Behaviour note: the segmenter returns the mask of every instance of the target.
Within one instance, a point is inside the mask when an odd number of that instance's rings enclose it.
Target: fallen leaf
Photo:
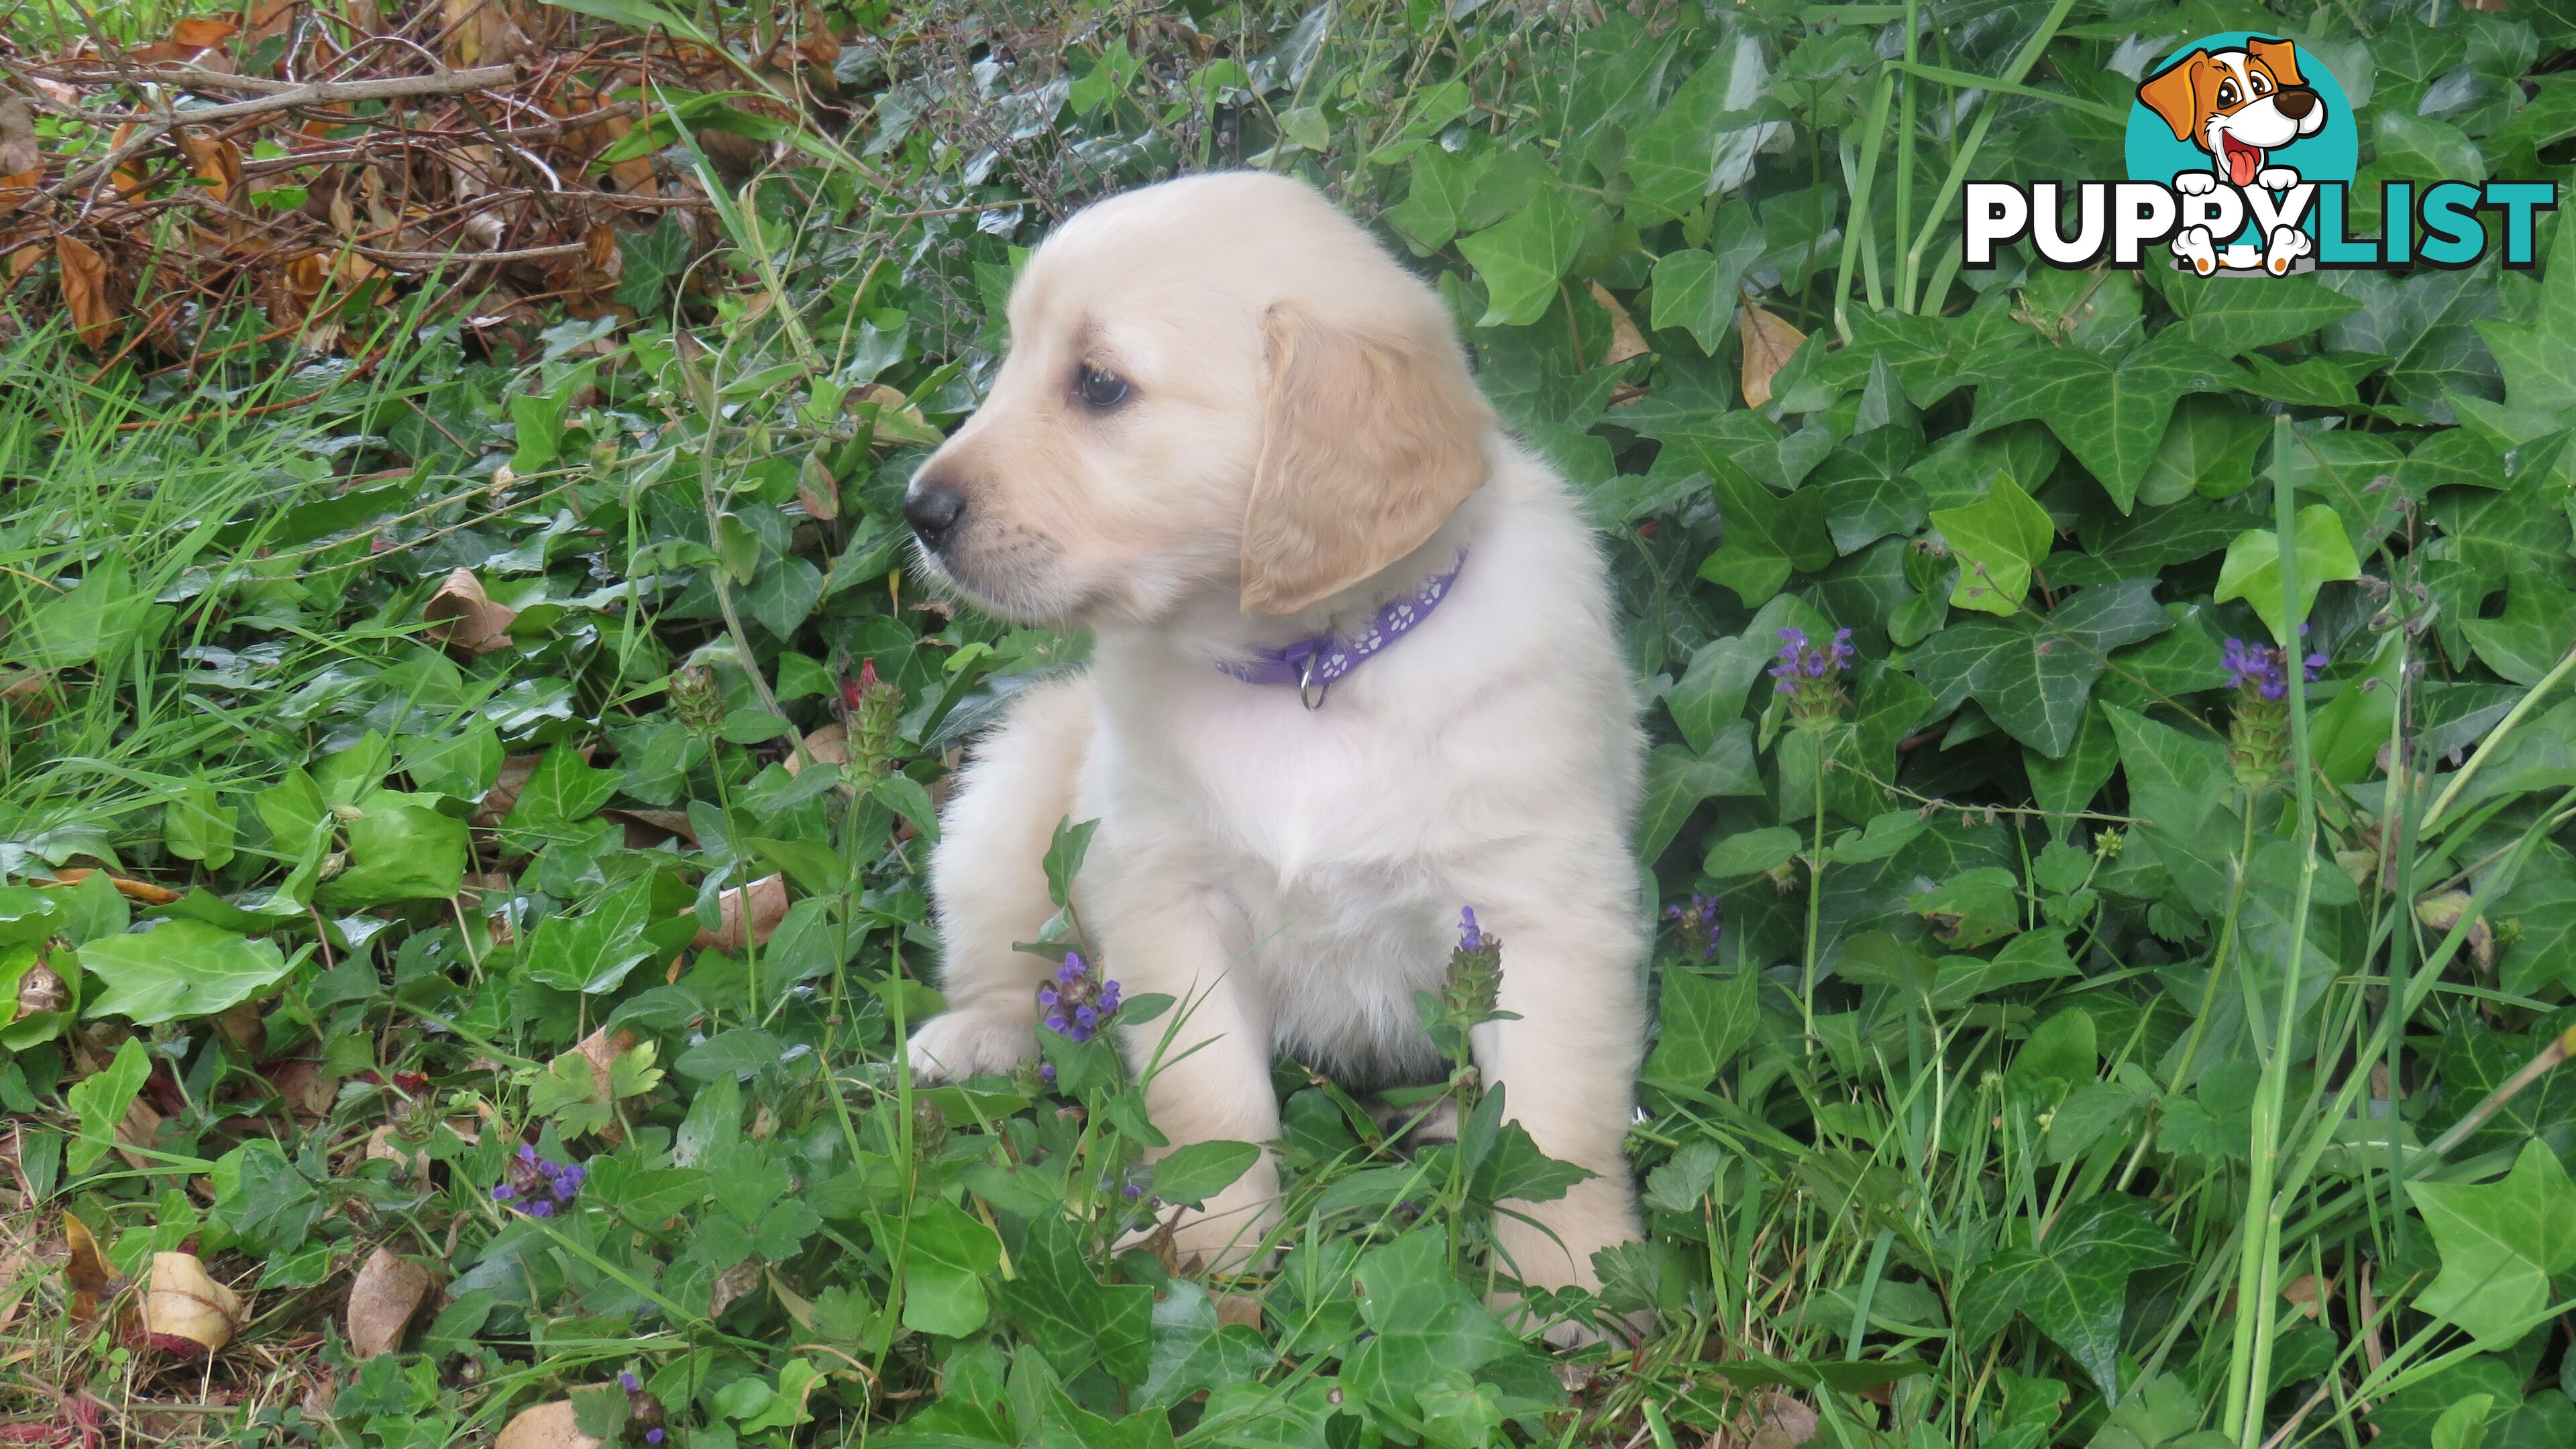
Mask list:
[[[556,1400],[522,1411],[504,1427],[494,1442],[494,1449],[597,1449],[603,1441],[578,1431],[575,1407],[569,1400]]]
[[[443,0],[442,15],[449,61],[460,68],[508,63],[529,54],[535,47],[511,16],[503,0]]]
[[[23,174],[41,172],[43,161],[34,133],[32,108],[22,96],[0,94],[0,176],[15,178]]]
[[[1612,318],[1612,341],[1600,365],[1609,366],[1651,353],[1652,349],[1624,306],[1596,280],[1589,284],[1590,293]]]
[[[808,454],[801,465],[798,486],[799,501],[809,517],[826,522],[836,519],[839,513],[839,483],[821,458],[819,450]]]
[[[143,1327],[155,1348],[188,1357],[200,1357],[223,1349],[245,1320],[245,1306],[239,1294],[213,1279],[196,1255],[182,1252],[155,1253],[143,1307]]]
[[[1754,408],[1766,407],[1772,398],[1771,381],[1806,339],[1806,335],[1784,320],[1747,300],[1739,309],[1739,329],[1741,344],[1741,389],[1747,405]]]
[[[1244,1326],[1259,1330],[1263,1322],[1263,1311],[1261,1301],[1251,1295],[1235,1293],[1221,1293],[1214,1296],[1219,1326]]]
[[[745,945],[745,897],[749,902],[750,927],[748,937],[751,944],[765,944],[789,909],[784,877],[774,874],[757,879],[749,885],[721,893],[719,926],[713,930],[700,929],[692,944],[698,949],[739,950]]]
[[[1815,1439],[1818,1434],[1818,1415],[1813,1407],[1787,1394],[1775,1391],[1763,1401],[1761,1421],[1749,1440],[1750,1449],[1790,1449]]]
[[[495,828],[501,825],[515,807],[520,793],[545,756],[541,753],[507,756],[496,775],[495,782],[482,799],[470,823],[478,827]],[[589,751],[585,748],[583,758],[588,761]]]
[[[429,1160],[425,1152],[408,1146],[400,1139],[399,1128],[388,1122],[371,1130],[362,1157],[368,1161],[384,1160],[394,1162],[416,1183],[426,1185],[429,1180]]]
[[[673,837],[695,844],[696,838],[695,829],[686,813],[681,811],[646,808],[616,808],[603,813],[620,817],[646,832],[649,838],[638,842],[635,830],[629,830],[629,845],[635,848],[649,848],[664,838]]]
[[[266,1042],[265,1024],[259,1003],[245,1000],[221,1011],[213,1020],[217,1030],[249,1059],[255,1061],[263,1055]]]
[[[87,244],[69,236],[57,236],[54,246],[61,274],[64,302],[84,343],[94,351],[103,350],[118,329],[121,313],[112,295],[112,285],[105,259]]]
[[[120,894],[131,900],[153,905],[169,904],[180,899],[181,893],[153,883],[111,875],[109,881]],[[70,867],[56,872],[46,884],[77,885],[96,872],[89,867]]]
[[[807,734],[803,741],[805,756],[815,763],[847,766],[852,760],[845,728],[840,722],[826,722]],[[799,774],[804,766],[792,752],[780,765],[791,775]]]
[[[93,1235],[79,1218],[67,1212],[64,1216],[64,1234],[67,1254],[63,1273],[69,1289],[67,1310],[74,1323],[86,1325],[97,1322],[101,1300],[110,1290],[115,1277],[104,1261]]]
[[[591,1085],[590,1101],[596,1105],[613,1107],[616,1100],[611,1086],[613,1066],[618,1057],[635,1046],[637,1039],[633,1031],[602,1027],[581,1041],[575,1049],[589,1066]],[[599,1136],[613,1144],[623,1141],[626,1134],[623,1125],[613,1116],[598,1129]]]
[[[231,16],[185,18],[175,24],[168,38],[174,44],[187,49],[200,50],[220,46],[238,30],[238,22]]]
[[[2320,1287],[2314,1274],[2301,1274],[2282,1287],[2281,1296],[2295,1307],[2296,1311],[2312,1320],[2318,1318],[2320,1311]]]
[[[738,1263],[718,1274],[710,1288],[709,1319],[720,1317],[726,1309],[759,1285],[762,1275],[761,1265],[754,1260]]]
[[[137,1149],[149,1149],[156,1139],[164,1117],[138,1094],[129,1105],[115,1132],[116,1150],[121,1158],[137,1170],[149,1170],[155,1165],[153,1160]]]
[[[437,642],[476,653],[492,652],[510,645],[507,631],[517,612],[493,603],[472,569],[456,567],[422,609],[429,637]]]
[[[348,1298],[346,1322],[351,1353],[360,1360],[369,1359],[398,1349],[408,1323],[434,1284],[435,1276],[427,1267],[380,1246],[373,1252],[353,1278]]]
[[[2418,899],[2416,910],[2419,920],[2430,930],[2446,934],[2456,928],[2475,899],[2467,892],[2451,891]],[[2482,915],[2472,919],[2467,935],[2466,943],[2476,964],[2482,972],[2492,973],[2495,954],[2495,935],[2489,922]]]
[[[260,1069],[269,1082],[283,1097],[290,1111],[301,1117],[316,1119],[327,1117],[336,1099],[340,1083],[338,1078],[324,1075],[315,1061],[296,1059],[266,1065]]]

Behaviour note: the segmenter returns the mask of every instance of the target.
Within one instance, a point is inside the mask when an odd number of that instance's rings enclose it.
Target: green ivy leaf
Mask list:
[[[944,1200],[932,1197],[918,1201],[906,1232],[905,1291],[901,1322],[919,1332],[956,1339],[973,1333],[987,1321],[990,1309],[984,1281],[998,1269],[1001,1244],[991,1229]]]
[[[1408,1416],[1419,1412],[1418,1392],[1447,1372],[1472,1373],[1518,1346],[1512,1335],[1449,1271],[1445,1235],[1413,1232],[1363,1254],[1356,1270],[1364,1322],[1374,1332],[1345,1356],[1342,1379],[1371,1403]]]
[[[1636,830],[1636,845],[1641,859],[1656,859],[1701,802],[1714,797],[1747,797],[1761,795],[1763,788],[1756,764],[1750,722],[1736,719],[1719,728],[1704,751],[1697,754],[1677,745],[1658,745],[1648,752],[1645,789]]]
[[[2230,385],[2238,373],[2178,329],[2169,329],[2115,362],[2077,347],[2044,349],[1983,370],[1973,429],[1980,432],[2024,419],[2041,420],[2096,478],[2124,514],[2130,510],[2180,397],[2188,393],[2218,391]]]
[[[1959,576],[1950,600],[1952,605],[2010,617],[2027,594],[2033,569],[2047,556],[2056,533],[2048,514],[2007,474],[1997,475],[1984,498],[1966,507],[1932,511],[1928,520],[1940,530],[1953,555],[1962,561]]]
[[[2298,633],[2297,623],[2285,620],[2278,534],[2269,529],[2243,531],[2229,546],[2214,596],[2219,603],[2242,598],[2265,623],[2277,641],[2294,642]],[[2318,503],[2298,510],[2295,539],[2299,622],[2305,621],[2323,584],[2359,578],[2360,568],[2341,519],[2332,507]]]
[[[67,1145],[64,1166],[73,1177],[88,1172],[115,1143],[117,1130],[151,1071],[150,1057],[139,1039],[130,1038],[121,1045],[109,1065],[69,1087],[64,1098],[79,1119],[78,1135]]]
[[[90,1018],[121,1016],[138,1026],[213,1015],[271,988],[284,978],[291,964],[271,941],[248,939],[204,922],[181,919],[168,921],[149,932],[114,936],[82,946],[79,963],[107,987],[85,1014]]]
[[[1968,1282],[1958,1305],[1960,1343],[1981,1346],[2002,1330],[2016,1311],[2024,1314],[2088,1370],[2108,1401],[2116,1405],[2122,1398],[2118,1360],[2128,1277],[2139,1270],[2186,1260],[2174,1237],[2157,1225],[2143,1202],[2125,1194],[2107,1193],[2072,1204],[2062,1212],[2038,1247],[2003,1248],[1988,1259]]]
[[[1658,1040],[1642,1074],[1649,1084],[1699,1091],[1706,1089],[1761,1028],[1758,973],[1750,971],[1721,975],[1687,967],[1666,968],[1659,997]]]
[[[1763,255],[1767,245],[1752,207],[1722,207],[1714,226],[1709,249],[1686,248],[1668,252],[1657,260],[1651,274],[1653,301],[1650,325],[1657,330],[1677,328],[1687,331],[1707,354],[1715,357],[1731,333],[1742,280],[1747,270]]]
[[[1241,1178],[1259,1160],[1259,1149],[1253,1144],[1229,1141],[1202,1141],[1175,1148],[1155,1163],[1153,1174],[1153,1195],[1166,1203],[1198,1205],[1213,1197]]]
[[[2412,1182],[2406,1188],[2439,1246],[2442,1271],[2415,1301],[2418,1310],[2455,1323],[2486,1349],[2507,1349],[2535,1324],[2553,1300],[2550,1279],[2576,1266],[2576,1190],[2553,1152],[2537,1141],[2526,1144],[2504,1179],[2485,1184]]]
[[[1471,264],[1487,289],[1488,305],[1476,326],[1524,326],[1538,320],[1556,299],[1558,284],[1573,261],[1583,233],[1583,219],[1559,187],[1543,187],[1527,207],[1495,226],[1458,241],[1458,250]]]

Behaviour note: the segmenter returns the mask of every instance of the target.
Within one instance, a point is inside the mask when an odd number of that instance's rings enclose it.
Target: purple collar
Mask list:
[[[1383,604],[1359,632],[1347,637],[1326,633],[1255,652],[1249,661],[1218,661],[1215,668],[1239,680],[1252,684],[1296,686],[1307,710],[1319,709],[1330,686],[1427,619],[1449,592],[1468,554],[1462,548],[1447,570],[1432,577],[1407,594]]]

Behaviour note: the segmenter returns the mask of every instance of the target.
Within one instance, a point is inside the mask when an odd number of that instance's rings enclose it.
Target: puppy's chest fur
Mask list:
[[[1390,729],[1383,711],[1306,712],[1285,694],[1220,680],[1183,692],[1171,710],[1104,737],[1085,794],[1131,827],[1119,833],[1203,890],[1218,921],[1234,979],[1255,989],[1278,1048],[1344,1078],[1371,1084],[1434,1077],[1440,1064],[1420,1031],[1414,992],[1438,989],[1462,904],[1459,866],[1475,847],[1447,790],[1456,784],[1456,759],[1437,771],[1426,766],[1436,739],[1418,722]]]

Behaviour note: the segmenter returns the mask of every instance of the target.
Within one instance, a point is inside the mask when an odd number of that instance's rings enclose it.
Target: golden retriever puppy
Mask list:
[[[1053,915],[1040,861],[1060,817],[1100,821],[1073,896],[1089,948],[1128,994],[1170,992],[1187,1014],[1145,1088],[1152,1121],[1174,1142],[1276,1140],[1281,1126],[1270,1066],[1279,1052],[1361,1084],[1440,1080],[1446,1066],[1419,1027],[1414,994],[1440,987],[1465,907],[1501,944],[1500,1020],[1475,1033],[1478,1070],[1542,1150],[1596,1174],[1555,1202],[1516,1204],[1495,1229],[1515,1275],[1535,1285],[1595,1284],[1592,1253],[1640,1234],[1624,1147],[1646,1022],[1640,884],[1627,842],[1643,748],[1601,556],[1560,480],[1496,424],[1438,296],[1307,185],[1273,175],[1225,172],[1172,181],[1102,201],[1068,220],[1033,254],[1010,299],[1011,349],[982,408],[918,471],[905,501],[927,569],[994,614],[1094,631],[1094,661],[1078,679],[1029,688],[965,770],[931,865],[947,1008],[910,1039],[915,1070],[938,1079],[1007,1069],[1031,1055],[1044,960],[1014,950]],[[1276,1219],[1277,1171],[1267,1152],[1256,1169],[1176,1226],[1179,1254],[1222,1268],[1256,1257]],[[1169,1022],[1125,1039],[1141,1070]]]

